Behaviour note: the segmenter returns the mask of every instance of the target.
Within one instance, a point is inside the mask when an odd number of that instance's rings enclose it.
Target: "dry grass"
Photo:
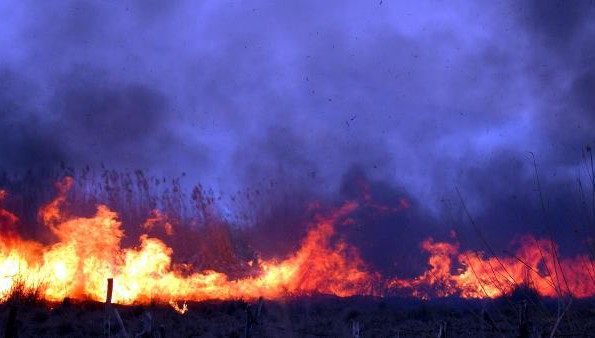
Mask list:
[[[254,337],[351,337],[353,324],[358,323],[363,337],[436,337],[441,325],[448,323],[448,336],[453,337],[486,337],[519,336],[518,314],[504,300],[470,301],[455,299],[447,299],[428,301],[392,298],[384,299],[365,297],[342,298],[321,296],[265,302],[262,313],[252,332]],[[243,337],[246,324],[246,303],[238,301],[189,303],[189,311],[182,316],[169,307],[160,305],[136,306],[115,306],[120,313],[127,331],[131,336],[142,331],[146,312],[150,313],[153,328],[163,327],[168,337]],[[46,337],[103,336],[104,306],[99,302],[74,302],[69,304],[55,304],[50,308],[40,304],[19,307],[19,337]],[[586,300],[575,303],[559,326],[557,334],[562,336],[587,334],[595,331],[595,307]],[[529,304],[527,311],[527,327],[531,336],[549,334],[553,325],[551,317],[543,315],[537,307]],[[556,303],[551,300],[542,300],[547,311],[555,313]],[[7,317],[9,306],[1,304],[0,309],[0,323]],[[118,326],[114,320],[111,327],[116,331]],[[0,337],[5,329],[0,326]]]
[[[22,275],[18,275],[13,279],[13,283],[9,292],[0,301],[9,305],[18,306],[25,306],[46,304],[44,297],[45,291],[47,287],[47,284],[43,282],[35,283],[29,283]]]

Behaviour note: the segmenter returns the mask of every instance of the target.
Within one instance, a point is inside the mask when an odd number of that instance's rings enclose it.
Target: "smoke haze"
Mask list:
[[[536,191],[532,152],[536,159],[553,233],[562,243],[574,241],[570,231],[585,221],[576,211],[579,206],[577,179],[586,177],[582,150],[595,140],[595,5],[590,1],[407,2],[387,1],[307,1],[274,3],[263,1],[11,1],[0,3],[0,156],[4,170],[19,171],[60,165],[140,169],[162,175],[187,174],[185,181],[228,191],[265,185],[297,195],[350,197],[358,177],[368,180],[375,200],[397,201],[400,196],[412,201],[408,216],[367,222],[370,246],[381,252],[395,245],[389,238],[411,234],[413,246],[428,233],[446,234],[455,227],[462,233],[472,231],[454,189],[458,187],[470,211],[487,235],[505,243],[517,233],[544,233],[544,221]]]

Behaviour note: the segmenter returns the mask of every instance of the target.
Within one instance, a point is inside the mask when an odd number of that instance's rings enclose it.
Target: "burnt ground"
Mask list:
[[[277,301],[264,301],[258,323],[252,326],[252,337],[352,337],[353,323],[359,323],[361,337],[437,337],[441,327],[446,323],[448,337],[518,337],[524,329],[528,337],[549,336],[555,321],[557,305],[556,300],[529,299],[526,306],[527,319],[525,326],[519,327],[519,311],[523,306],[523,301],[503,299],[485,301],[453,299],[440,299],[425,301],[415,299],[358,297],[342,298],[323,296],[306,297]],[[244,337],[247,319],[246,301],[211,301],[188,304],[189,311],[181,316],[167,305],[127,306],[116,305],[128,334],[132,337],[142,331],[147,311],[152,317],[153,336],[178,337]],[[16,304],[16,328],[19,337],[54,337],[103,336],[105,323],[104,304],[95,302],[66,302],[59,304]],[[595,299],[575,300],[561,323],[558,336],[571,337],[595,337]],[[3,303],[0,307],[0,337],[5,336],[10,305]],[[112,315],[111,334],[115,337],[120,331],[117,321]],[[257,305],[252,301],[250,309],[255,313]]]

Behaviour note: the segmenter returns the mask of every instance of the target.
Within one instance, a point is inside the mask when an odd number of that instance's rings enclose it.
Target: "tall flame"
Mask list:
[[[121,242],[125,235],[117,213],[100,204],[91,217],[72,216],[65,212],[66,194],[73,182],[70,177],[57,184],[58,196],[40,210],[40,218],[55,237],[54,243],[48,245],[21,238],[17,229],[18,217],[0,207],[0,272],[0,300],[6,300],[17,283],[25,283],[24,288],[41,290],[43,298],[49,301],[59,301],[65,298],[103,300],[106,293],[106,278],[114,278],[113,302],[124,304],[160,301],[175,304],[180,312],[186,311],[175,301],[197,301],[209,299],[231,299],[278,298],[290,295],[331,294],[336,296],[402,294],[424,298],[454,296],[469,298],[498,297],[511,291],[517,285],[528,284],[544,296],[567,294],[577,297],[595,296],[595,271],[592,261],[586,256],[558,259],[553,242],[528,236],[521,239],[519,249],[510,257],[488,257],[482,252],[467,251],[460,253],[457,243],[436,242],[430,238],[422,243],[421,248],[429,254],[429,269],[414,279],[385,279],[377,273],[371,272],[361,258],[358,250],[341,239],[336,232],[336,227],[350,222],[349,216],[359,205],[355,202],[349,202],[337,209],[316,217],[297,251],[282,260],[260,260],[256,262],[250,275],[234,279],[224,273],[211,270],[200,271],[188,264],[173,263],[173,249],[157,238],[149,236],[150,230],[158,224],[164,224],[166,234],[173,233],[172,225],[156,210],[141,228],[147,231],[139,237],[139,246],[124,249]],[[398,209],[408,208],[409,204],[401,201]],[[0,203],[7,193],[0,190]]]
[[[0,284],[0,299],[7,296],[17,278],[25,282],[29,288],[44,286],[44,298],[54,301],[67,297],[103,300],[106,293],[106,278],[114,278],[113,301],[119,303],[141,303],[153,301],[253,298],[260,297],[275,298],[294,294],[325,293],[343,296],[374,293],[373,283],[376,278],[374,274],[368,272],[357,251],[341,240],[333,241],[335,225],[343,219],[358,206],[354,203],[348,203],[326,216],[319,216],[303,241],[299,250],[283,261],[271,260],[258,262],[259,273],[233,281],[225,274],[214,271],[201,271],[188,274],[188,266],[172,262],[173,249],[159,239],[150,237],[146,233],[140,236],[140,246],[133,248],[121,248],[121,240],[124,236],[117,214],[104,205],[100,205],[92,217],[75,217],[64,214],[61,207],[66,200],[65,195],[73,181],[69,178],[58,184],[59,196],[40,210],[40,217],[56,237],[58,242],[48,246],[3,236],[0,245],[0,266],[4,272]],[[13,226],[18,219],[4,210],[7,216],[6,226]],[[148,230],[154,225],[156,219],[152,218],[142,227]]]

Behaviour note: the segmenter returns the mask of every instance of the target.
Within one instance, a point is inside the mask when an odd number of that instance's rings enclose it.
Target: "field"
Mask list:
[[[360,337],[440,337],[441,330],[444,337],[524,337],[536,337],[549,336],[556,318],[556,301],[535,299],[521,301],[510,298],[484,301],[453,299],[440,299],[428,301],[410,299],[358,297],[342,298],[327,296],[314,296],[278,301],[264,301],[261,313],[249,332],[252,337],[353,337],[358,325]],[[132,337],[142,332],[149,314],[152,319],[151,324],[153,337],[246,337],[247,304],[256,316],[257,304],[239,301],[213,301],[188,304],[188,311],[181,315],[168,305],[128,306],[115,305],[121,316],[128,335]],[[38,303],[17,305],[16,327],[19,337],[47,337],[104,336],[105,311],[103,303],[93,302],[67,302],[51,305]],[[560,324],[557,337],[595,337],[595,302],[591,298],[575,302]],[[11,305],[3,304],[0,308],[0,335],[5,335]],[[122,332],[113,314],[110,323],[112,336],[121,336]],[[520,312],[526,302],[526,322],[520,324]]]
[[[28,192],[26,180],[18,184],[10,180],[1,184],[21,193],[8,197],[2,207],[4,236],[6,266],[14,268],[3,272],[5,293],[0,308],[0,337],[91,337],[95,336],[212,337],[546,337],[553,335],[563,337],[595,337],[595,301],[593,294],[592,256],[560,258],[554,242],[529,237],[515,254],[498,257],[479,252],[459,251],[457,242],[424,241],[420,246],[427,257],[426,271],[414,278],[390,279],[368,269],[357,249],[346,241],[354,224],[373,223],[378,216],[384,224],[398,224],[410,205],[404,202],[392,209],[375,202],[365,194],[339,207],[314,210],[310,218],[296,228],[303,230],[292,245],[269,234],[268,228],[239,228],[223,222],[211,208],[213,197],[199,187],[194,189],[192,200],[197,203],[196,209],[181,209],[185,198],[174,179],[172,186],[173,196],[141,188],[155,180],[143,180],[143,173],[136,173],[139,183],[134,190],[128,187],[129,176],[117,175],[114,183],[104,185],[129,188],[101,190],[94,180],[64,178],[56,196],[53,187]],[[137,267],[148,268],[146,272],[116,277],[123,291],[143,281],[145,289],[131,300],[144,305],[116,305],[108,309],[100,302],[105,296],[104,284],[91,284],[109,274],[115,256],[130,266],[117,266],[117,271],[138,271]],[[249,244],[273,243],[292,247],[283,260],[260,260]],[[176,311],[172,305],[162,301],[147,305],[153,299],[227,299],[216,301],[187,302],[187,311]],[[28,251],[25,238],[37,237],[27,232],[47,234],[49,228],[56,238],[32,246],[44,249]],[[89,270],[83,273],[76,270],[87,261],[103,261],[107,271]],[[161,258],[161,265],[147,267],[147,261],[126,261],[131,257]],[[201,283],[211,275],[203,271],[209,269],[222,271],[214,283]],[[54,211],[39,225],[34,210]],[[277,218],[255,217],[254,224],[273,224]],[[111,212],[105,207],[92,214],[101,200],[122,213]],[[45,265],[55,274],[49,279],[39,278]],[[77,262],[70,271],[56,269],[72,259]],[[274,271],[294,271],[290,278],[277,278]],[[266,298],[261,304],[251,299],[253,294],[263,294]],[[23,256],[19,264],[14,264],[11,252]],[[190,271],[176,261],[191,262],[194,268]],[[417,256],[420,248],[413,248],[407,257]],[[72,285],[85,285],[84,292],[77,292]],[[280,224],[293,219],[283,213]],[[138,246],[149,238],[154,246]],[[68,247],[78,248],[72,252],[55,251]],[[46,258],[58,258],[52,266]],[[203,220],[201,224],[192,223],[192,219]]]

